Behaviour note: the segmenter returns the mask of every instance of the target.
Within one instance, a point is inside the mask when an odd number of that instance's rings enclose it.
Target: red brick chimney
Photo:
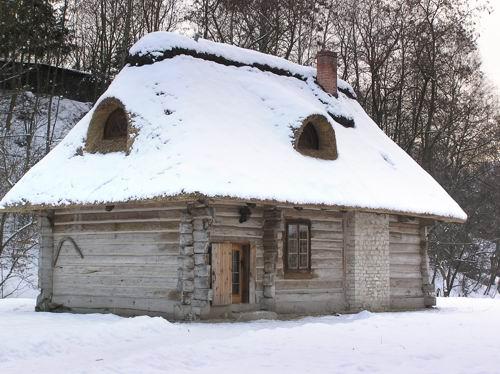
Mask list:
[[[322,50],[317,53],[317,81],[324,91],[336,97],[337,97],[337,54],[332,51]]]

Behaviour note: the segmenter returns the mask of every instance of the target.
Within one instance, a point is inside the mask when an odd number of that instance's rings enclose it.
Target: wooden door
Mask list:
[[[232,303],[232,285],[231,278],[232,274],[231,270],[232,264],[232,243],[212,243],[212,282],[213,298],[212,305],[228,305]]]
[[[250,251],[250,246],[234,243],[225,242],[223,243],[212,243],[212,282],[213,298],[212,305],[224,305],[244,303],[249,303],[249,297]]]

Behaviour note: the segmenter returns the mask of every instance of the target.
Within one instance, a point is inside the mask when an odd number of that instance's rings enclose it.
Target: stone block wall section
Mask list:
[[[212,295],[210,276],[211,271],[209,255],[209,228],[213,220],[213,213],[212,209],[206,206],[202,206],[188,205],[187,209],[182,215],[180,225],[178,283],[177,289],[180,297],[180,303],[176,311],[176,319],[190,320],[194,320],[198,319],[209,312]]]
[[[355,311],[366,309],[374,311],[382,311],[390,309],[390,267],[389,244],[389,216],[385,214],[358,212],[347,212],[346,216],[345,229],[345,237],[346,285],[346,301],[350,310]]]

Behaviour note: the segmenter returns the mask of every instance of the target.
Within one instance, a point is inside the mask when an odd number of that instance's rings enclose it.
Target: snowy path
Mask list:
[[[262,321],[250,323],[214,324],[203,323],[183,324],[172,324],[163,319],[146,317],[122,318],[111,315],[85,315],[34,313],[32,299],[16,299],[0,300],[0,373],[218,373],[413,373],[500,373],[500,299],[438,299],[439,309],[418,312],[373,314],[366,312],[338,317],[314,317],[293,321]]]

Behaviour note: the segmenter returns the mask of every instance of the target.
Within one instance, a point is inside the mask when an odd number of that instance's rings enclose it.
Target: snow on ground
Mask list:
[[[292,321],[260,321],[245,323],[171,323],[161,318],[140,317],[132,318],[96,314],[86,315],[39,313],[33,312],[34,301],[29,299],[14,299],[0,300],[0,373],[218,373],[410,373],[500,373],[498,362],[500,347],[498,340],[500,329],[500,300],[456,298],[439,298],[437,309],[416,312],[384,313],[362,312],[354,315],[310,317]]]

